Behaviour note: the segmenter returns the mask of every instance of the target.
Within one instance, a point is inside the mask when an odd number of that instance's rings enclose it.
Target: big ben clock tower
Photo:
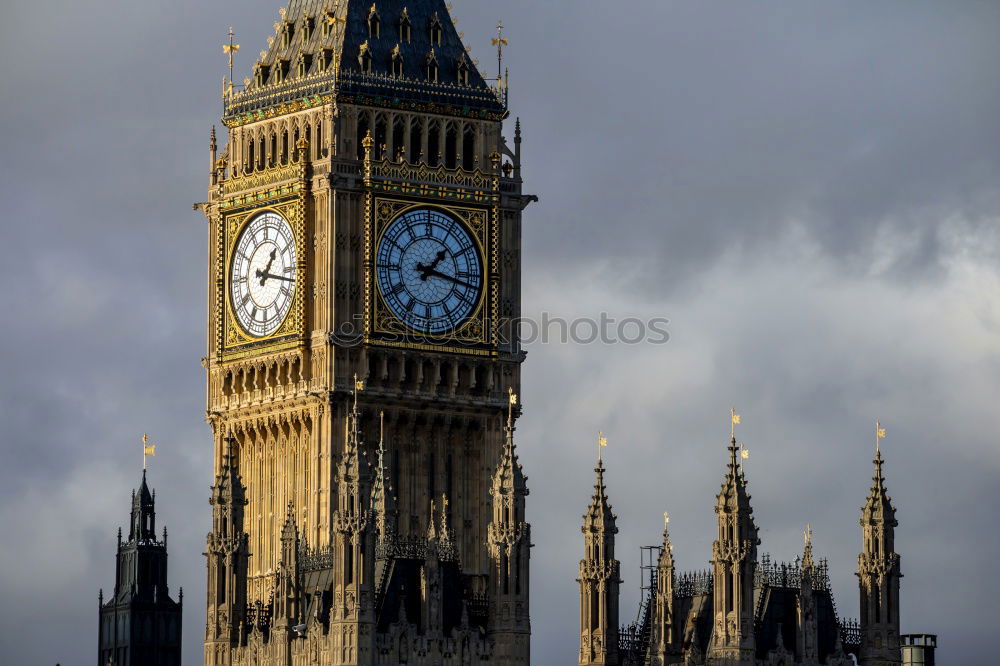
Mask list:
[[[209,196],[202,208],[209,222],[207,417],[214,434],[215,483],[211,493],[212,531],[207,538],[208,590],[205,660],[206,665],[529,664],[529,529],[524,512],[527,488],[513,444],[522,355],[514,323],[520,314],[521,212],[533,198],[522,193],[519,125],[509,145],[501,132],[508,115],[504,82],[485,80],[462,43],[443,0],[290,0],[243,88],[225,94],[225,139],[220,149],[213,129]]]

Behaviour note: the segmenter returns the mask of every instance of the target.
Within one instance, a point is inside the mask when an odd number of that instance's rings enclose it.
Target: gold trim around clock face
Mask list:
[[[222,298],[224,311],[220,320],[223,331],[222,341],[222,352],[226,354],[236,351],[242,351],[248,346],[260,347],[287,342],[290,338],[302,335],[304,330],[304,282],[306,278],[304,255],[304,203],[300,196],[263,207],[230,212],[224,215],[222,222],[222,256],[224,263],[220,277],[219,284],[224,293]],[[239,322],[232,299],[232,287],[231,282],[233,257],[242,233],[251,222],[266,213],[274,213],[284,219],[292,230],[296,261],[296,282],[291,305],[281,324],[268,335],[256,337],[246,332]]]
[[[376,197],[374,203],[374,226],[371,230],[371,239],[367,252],[370,299],[366,319],[369,324],[369,341],[376,344],[380,342],[394,346],[410,344],[423,347],[430,343],[444,347],[454,347],[460,352],[462,347],[482,346],[490,343],[488,303],[492,297],[491,282],[494,268],[489,250],[491,210],[484,207],[460,207],[431,202]],[[473,239],[482,267],[482,283],[476,305],[471,313],[457,328],[439,334],[422,332],[409,326],[395,315],[382,296],[377,277],[377,261],[378,249],[387,227],[409,211],[426,208],[438,210],[459,222]]]

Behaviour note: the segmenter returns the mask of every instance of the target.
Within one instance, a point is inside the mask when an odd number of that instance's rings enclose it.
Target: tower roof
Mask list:
[[[154,498],[147,484],[147,473],[145,469],[143,470],[142,479],[139,488],[135,496],[136,500],[143,505],[150,505],[154,503]]]
[[[210,504],[232,501],[237,504],[246,505],[245,492],[239,473],[238,466],[233,451],[234,440],[230,437],[226,439],[226,447],[224,451],[221,467],[212,489]]]
[[[884,460],[880,450],[877,450],[873,461],[874,467],[873,484],[863,510],[863,522],[882,522],[890,524],[894,527],[898,524],[895,519],[895,509],[887,492],[883,470]]]
[[[477,69],[460,38],[444,0],[291,0],[275,24],[275,34],[256,63],[246,89],[233,94],[227,105],[226,115],[239,115],[310,96],[334,93],[341,99],[393,100],[402,108],[412,108],[402,102],[421,102],[495,114],[503,114],[505,105]],[[433,73],[427,68],[433,62]]]
[[[613,534],[617,533],[616,518],[609,503],[604,480],[605,467],[600,457],[595,471],[596,477],[592,501],[584,518],[583,532],[600,531]]]
[[[752,508],[750,504],[750,496],[747,491],[747,484],[739,459],[740,448],[736,441],[735,437],[733,437],[728,448],[729,454],[729,461],[727,465],[727,473],[721,487],[720,492],[717,497],[716,512],[732,513],[741,512],[752,516]]]
[[[505,429],[506,435],[505,442],[502,452],[500,461],[495,472],[493,488],[494,494],[498,492],[514,495],[528,495],[529,491],[526,484],[527,478],[523,473],[522,467],[519,462],[513,437],[514,427],[509,424]]]

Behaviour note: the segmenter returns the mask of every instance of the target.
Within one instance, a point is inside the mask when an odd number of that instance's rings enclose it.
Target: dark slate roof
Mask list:
[[[275,35],[254,67],[246,90],[235,93],[227,106],[227,115],[235,115],[318,94],[337,93],[436,103],[503,113],[504,105],[476,67],[461,40],[443,0],[291,0],[278,21]],[[410,21],[410,40],[400,40],[400,22],[404,9]],[[369,19],[373,7],[381,20],[379,36],[370,34]],[[432,56],[438,64],[438,82],[428,81],[427,61]],[[403,77],[393,76],[393,54],[397,47],[403,63]],[[436,18],[441,28],[441,44],[431,44],[431,27]],[[363,72],[360,58],[363,48],[371,54],[371,70]],[[468,84],[459,83],[459,68],[462,61],[468,64]]]
[[[796,635],[798,598],[801,593],[800,589],[766,586],[755,591],[764,597],[759,606],[759,615],[757,619],[756,638],[757,658],[766,659],[769,652],[782,644],[800,660],[801,655],[797,653]],[[818,635],[818,648],[820,660],[825,661],[827,656],[835,652],[839,629],[834,602],[829,591],[813,590],[816,607]]]

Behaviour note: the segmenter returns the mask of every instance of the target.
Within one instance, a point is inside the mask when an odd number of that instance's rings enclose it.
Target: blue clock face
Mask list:
[[[445,213],[435,209],[420,208],[408,211],[390,223],[379,242],[376,269],[378,286],[386,303],[394,315],[412,329],[427,334],[444,334],[459,327],[474,311],[480,299],[483,284],[482,265],[476,243],[464,225]]]

